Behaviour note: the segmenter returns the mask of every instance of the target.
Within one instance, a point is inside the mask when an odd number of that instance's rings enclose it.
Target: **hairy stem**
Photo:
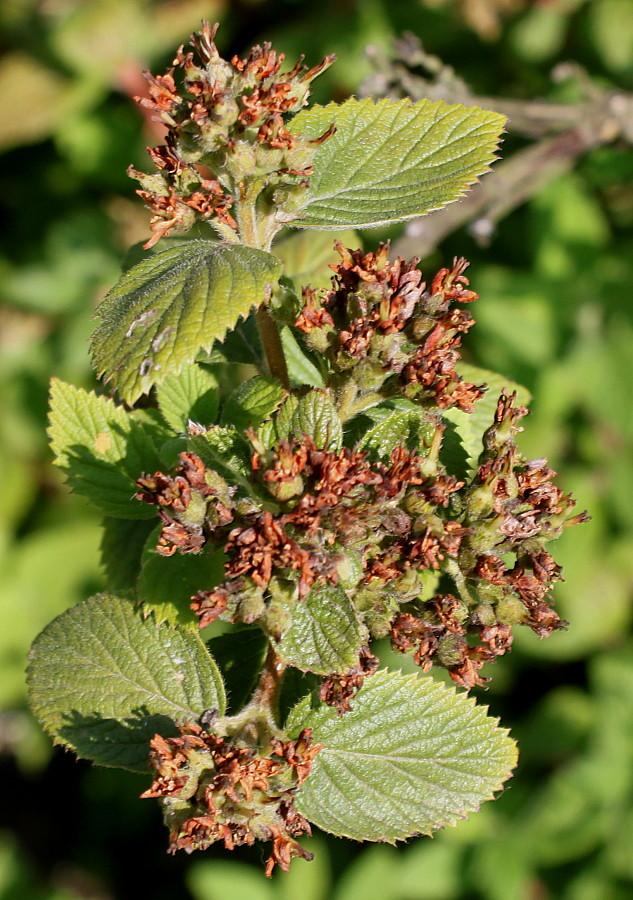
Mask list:
[[[256,315],[260,335],[270,374],[277,379],[287,391],[291,389],[285,356],[278,327],[266,305],[262,305],[257,311]],[[259,185],[251,185],[249,189],[239,185],[240,201],[236,207],[236,211],[241,241],[244,245],[263,250],[269,251],[271,238],[261,239],[261,224],[258,219],[255,200],[260,189]]]
[[[274,717],[277,718],[279,695],[286,664],[271,645],[268,651],[264,666],[258,684],[248,706],[256,706],[270,710]]]
[[[262,344],[265,352],[270,374],[277,379],[286,390],[291,390],[286,360],[278,327],[267,306],[261,306],[257,311],[256,315]]]

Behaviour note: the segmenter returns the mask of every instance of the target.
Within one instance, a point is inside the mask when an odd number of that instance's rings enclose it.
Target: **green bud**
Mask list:
[[[460,635],[448,633],[441,637],[438,643],[437,654],[437,658],[441,665],[447,667],[458,665],[462,662],[463,654],[464,638]]]
[[[472,487],[468,492],[466,500],[466,506],[468,513],[470,519],[484,519],[492,513],[494,508],[494,495],[490,486],[485,484]]]
[[[496,603],[496,611],[497,621],[501,624],[511,625],[519,624],[525,621],[528,612],[520,599],[514,595],[506,595]]]
[[[253,173],[256,167],[256,152],[249,144],[243,141],[238,141],[229,146],[227,151],[225,165],[230,174],[238,181],[242,180]]]
[[[268,482],[266,486],[271,495],[280,501],[285,502],[302,494],[304,487],[304,481],[301,476],[297,475],[294,479],[278,482]]]
[[[206,516],[207,508],[207,501],[199,491],[192,490],[189,503],[185,511],[179,514],[179,518],[182,523],[186,525],[201,525]]]

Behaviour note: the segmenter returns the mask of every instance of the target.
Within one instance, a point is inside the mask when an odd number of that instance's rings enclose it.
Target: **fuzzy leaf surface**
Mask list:
[[[377,422],[365,431],[358,444],[359,449],[366,450],[380,459],[388,459],[397,445],[401,444],[413,451],[422,452],[424,447],[429,447],[436,426],[428,420],[428,415],[419,407],[402,404],[389,407],[376,407],[369,411],[369,417]]]
[[[219,404],[218,399],[217,380],[212,372],[198,365],[185,365],[179,375],[168,375],[157,390],[157,399],[160,411],[166,423],[177,433],[186,433],[189,420],[207,426],[215,423]]]
[[[337,585],[325,585],[313,589],[303,601],[298,602],[293,609],[291,625],[285,632],[277,650],[289,664],[303,671],[308,671],[318,674],[343,673],[357,662],[359,650],[363,642],[363,637],[355,611],[345,592]]]
[[[457,199],[488,169],[493,161],[505,120],[500,114],[476,108],[425,99],[419,102],[363,99],[351,99],[341,104],[333,103],[301,111],[290,123],[290,131],[305,138],[316,139],[334,123],[338,131],[316,150],[307,205],[292,222],[293,227],[323,229],[357,228],[383,225],[416,217],[440,208]]]
[[[255,428],[272,415],[281,404],[286,394],[285,390],[276,379],[269,376],[256,376],[240,384],[230,395],[227,399],[222,414],[222,422],[226,425],[232,426],[239,431],[244,431],[250,427]]]
[[[264,302],[271,284],[278,279],[282,264],[271,254],[245,246],[216,244],[204,241],[190,241],[151,256],[126,272],[97,309],[102,320],[93,337],[92,352],[95,367],[100,375],[113,385],[127,402],[132,403],[167,376],[179,374],[185,365],[193,363],[200,350],[211,351],[214,341],[219,340],[255,307]]]
[[[317,447],[336,451],[341,448],[343,440],[343,430],[340,418],[328,391],[315,389],[303,396],[294,407],[287,401],[281,409],[277,422],[277,431],[280,438],[285,438],[292,434],[296,436],[307,435],[312,437]],[[293,412],[289,415],[285,414],[286,407]]]
[[[73,490],[84,496],[108,516],[139,519],[153,517],[156,512],[133,497],[136,491],[135,480],[145,471],[154,471],[158,464],[155,449],[142,424],[134,419],[123,407],[117,405],[110,399],[68,384],[54,378],[51,382],[49,434],[56,464],[64,471]]]
[[[44,728],[60,743],[98,764],[144,772],[148,769],[148,741],[158,732],[166,736],[176,733],[174,721],[196,721],[208,709],[225,710],[224,688],[217,666],[197,634],[167,625],[158,626],[153,618],[143,619],[130,600],[110,594],[98,594],[72,607],[53,620],[34,642],[29,659],[28,680],[31,708]]]
[[[455,408],[442,411],[442,417],[455,425],[456,432],[468,457],[468,470],[471,475],[477,467],[477,461],[483,449],[483,434],[493,424],[496,407],[503,388],[510,392],[516,391],[517,395],[514,405],[527,405],[531,398],[530,392],[519,384],[495,372],[460,362],[457,368],[458,373],[467,381],[477,384],[487,383],[488,389],[482,398],[478,400],[472,413],[467,413]]]
[[[515,741],[471,698],[431,679],[382,670],[367,680],[352,703],[352,709],[340,718],[335,709],[323,705],[311,710],[309,697],[299,703],[292,712],[286,727],[292,736],[305,727],[313,728],[313,740],[325,745],[295,800],[298,811],[321,829],[352,839],[395,842],[417,834],[429,834],[477,810],[482,802],[493,798],[516,765],[517,755]]]

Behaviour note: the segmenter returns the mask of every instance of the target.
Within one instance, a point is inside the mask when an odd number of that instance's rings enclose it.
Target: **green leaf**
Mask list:
[[[293,407],[287,402],[281,410],[276,424],[279,438],[285,438],[292,434],[296,436],[307,435],[313,438],[317,447],[336,451],[342,447],[343,432],[341,420],[328,391],[315,389],[299,399],[298,403],[290,415],[284,414],[287,405],[289,413]]]
[[[225,362],[251,365],[261,371],[265,366],[265,354],[261,342],[255,314],[251,313],[247,318],[237,323],[231,331],[227,333],[222,342],[216,341],[207,361],[211,363],[221,363]]]
[[[29,657],[28,682],[31,708],[43,727],[59,742],[99,764],[141,771],[147,770],[148,742],[156,732],[166,735],[175,733],[174,721],[195,721],[208,709],[225,710],[224,688],[216,665],[198,635],[183,629],[158,624],[151,618],[143,619],[130,600],[110,594],[98,594],[71,608],[50,623],[35,641]]]
[[[142,473],[156,471],[158,460],[152,443],[141,424],[122,408],[109,399],[67,384],[54,378],[51,382],[49,433],[56,464],[64,471],[73,490],[83,495],[108,516],[139,519],[153,517],[156,512],[150,507],[133,498],[136,491],[135,481]]]
[[[224,563],[226,558],[222,552],[195,554],[183,554],[177,553],[170,557],[161,556],[155,551],[160,525],[149,537],[143,557],[143,563],[136,587],[137,597],[143,605],[143,611],[145,615],[153,613],[157,623],[168,622],[197,630],[197,619],[190,606],[192,596],[201,590],[208,590],[220,583],[225,578]]]
[[[222,412],[222,424],[233,426],[239,431],[245,431],[248,427],[256,428],[276,411],[283,401],[286,391],[275,378],[268,376],[256,376],[240,384],[228,397]]]
[[[332,275],[329,265],[340,262],[340,256],[333,245],[339,240],[344,246],[356,248],[361,246],[361,240],[354,230],[345,230],[337,233],[324,234],[308,231],[292,232],[273,246],[274,253],[283,261],[284,275],[292,280],[299,295],[302,287],[309,285],[313,288],[330,288]]]
[[[324,380],[316,365],[312,362],[304,349],[300,346],[289,326],[283,326],[279,331],[288,369],[289,377],[292,383],[298,386],[306,385],[311,387],[324,388]]]
[[[264,302],[271,284],[277,280],[281,270],[281,263],[271,254],[245,246],[216,244],[204,241],[189,241],[148,258],[125,273],[100,306],[98,312],[102,320],[93,337],[92,350],[94,363],[99,374],[112,383],[126,401],[132,403],[155,384],[161,384],[167,375],[178,375],[185,365],[192,363],[200,350],[210,351],[215,340],[221,340],[251,308]]]
[[[364,639],[354,608],[344,591],[336,585],[323,585],[313,589],[304,600],[297,603],[292,610],[292,622],[277,647],[278,651],[289,664],[304,671],[309,671],[319,674],[343,673],[358,661],[358,653]]]
[[[196,364],[184,366],[179,375],[168,375],[157,390],[157,399],[160,411],[167,424],[177,433],[187,433],[188,423],[190,421],[208,426],[215,422],[219,405],[218,401],[217,380],[212,372]]]
[[[101,545],[101,565],[105,571],[107,588],[113,591],[126,591],[135,587],[141,568],[141,559],[143,550],[150,532],[154,530],[154,518],[142,521],[104,517]]]
[[[255,488],[251,466],[249,446],[237,430],[230,427],[214,426],[202,434],[192,437],[188,443],[189,449],[200,457],[206,466],[216,471],[232,485],[238,486],[245,493],[251,497]]]
[[[293,227],[324,229],[377,226],[413,218],[438,209],[459,198],[492,164],[506,118],[494,112],[425,99],[419,102],[382,100],[378,101],[350,99],[342,104],[318,105],[299,113],[290,124],[291,131],[308,139],[319,138],[334,122],[337,132],[317,149],[314,160],[315,171],[310,180],[309,198],[305,208],[292,223]]]
[[[297,810],[321,829],[352,839],[394,842],[418,834],[429,834],[477,810],[483,801],[491,799],[511,773],[517,758],[516,744],[473,699],[432,679],[381,670],[365,682],[355,699],[352,710],[340,718],[335,709],[321,705],[312,711],[308,697],[292,711],[287,727],[290,734],[297,734],[303,727],[313,728],[313,740],[326,746],[317,756],[312,772],[296,796]]]
[[[258,625],[241,627],[217,636],[207,642],[207,646],[220,669],[224,677],[228,702],[228,714],[236,714],[250,698],[262,669],[268,644],[267,637]]]
[[[428,448],[435,430],[435,424],[430,421],[427,414],[421,409],[412,405],[411,408],[380,408],[380,413],[384,413],[376,424],[365,432],[358,444],[358,449],[367,450],[380,459],[388,459],[397,445],[403,445],[413,451],[422,452],[425,446]],[[372,418],[376,419],[379,408],[375,406]]]
[[[454,424],[458,436],[468,457],[469,475],[476,471],[478,459],[483,449],[483,434],[493,423],[498,400],[502,390],[517,391],[516,405],[526,405],[530,402],[531,396],[528,390],[515,382],[497,373],[461,362],[456,370],[466,381],[478,384],[484,383],[488,385],[488,389],[482,398],[478,400],[472,413],[467,413],[455,408],[442,411],[442,418]],[[456,461],[453,451],[455,449],[454,443],[447,446],[449,457],[446,464],[450,471],[452,463]]]

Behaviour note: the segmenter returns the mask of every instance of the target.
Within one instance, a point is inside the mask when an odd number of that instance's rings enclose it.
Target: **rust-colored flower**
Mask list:
[[[150,761],[157,774],[154,783],[141,797],[162,797],[167,825],[170,829],[170,852],[204,849],[221,840],[226,849],[252,844],[257,840],[272,841],[272,852],[266,866],[266,873],[269,877],[276,864],[287,872],[292,856],[312,857],[296,842],[296,837],[310,832],[309,823],[294,809],[293,798],[296,790],[309,774],[315,758],[323,745],[312,743],[311,729],[304,729],[295,741],[273,739],[269,753],[261,755],[252,748],[207,732],[197,723],[179,726],[180,736],[167,738],[157,735],[151,741]]]

